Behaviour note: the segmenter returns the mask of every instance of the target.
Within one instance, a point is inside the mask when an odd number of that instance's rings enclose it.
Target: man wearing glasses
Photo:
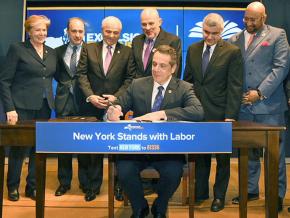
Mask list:
[[[273,27],[265,24],[266,17],[265,8],[263,4],[259,2],[254,2],[249,4],[245,12],[244,19],[245,29],[228,40],[241,48],[243,57],[245,69],[244,74],[243,98],[239,118],[241,120],[246,120],[260,123],[284,126],[285,124],[284,113],[287,109],[287,103],[283,86],[283,80],[287,77],[289,64],[289,47],[285,31],[282,29]],[[259,199],[259,191],[260,163],[261,149],[252,149],[249,153],[249,162],[248,201]],[[286,177],[285,154],[285,135],[283,132],[280,137],[279,182],[279,188],[278,211],[281,212],[283,208],[283,200],[286,190]],[[239,197],[232,198],[232,204],[239,204]]]

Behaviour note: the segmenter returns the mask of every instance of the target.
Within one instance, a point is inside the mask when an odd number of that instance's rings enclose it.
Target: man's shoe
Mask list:
[[[123,193],[123,189],[118,185],[115,186],[114,195],[116,200],[119,201],[123,201],[124,200]]]
[[[283,208],[283,198],[279,197],[278,198],[278,212],[282,212]]]
[[[31,198],[32,200],[36,200],[36,190],[35,189],[27,188],[25,190],[25,197]]]
[[[223,209],[224,209],[224,199],[214,199],[211,206],[211,211],[213,212],[217,212]]]
[[[13,201],[18,201],[19,199],[19,194],[18,189],[10,189],[12,190],[8,190],[8,200]]]
[[[166,215],[157,211],[156,207],[156,203],[155,202],[157,201],[154,201],[152,206],[151,209],[151,213],[152,213],[154,218],[166,218]]]
[[[59,186],[55,192],[55,196],[61,196],[65,194],[69,189],[70,191],[70,186],[60,185]]]
[[[95,199],[98,194],[99,196],[100,190],[99,189],[95,190],[94,189],[91,189],[87,190],[87,191],[85,195],[85,200],[87,201],[91,201]]]
[[[134,212],[131,216],[131,218],[145,218],[149,213],[149,206],[147,205],[146,207],[140,210],[135,213]]]
[[[247,201],[249,201],[258,200],[259,198],[259,194],[254,194],[248,193]],[[239,196],[236,197],[232,199],[232,204],[239,204],[240,199]]]

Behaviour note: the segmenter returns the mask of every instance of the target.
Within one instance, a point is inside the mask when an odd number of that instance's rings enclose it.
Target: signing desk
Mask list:
[[[283,127],[267,126],[249,122],[238,122],[233,124],[233,139],[234,147],[240,148],[239,169],[239,182],[241,201],[239,209],[240,213],[240,217],[247,217],[247,162],[248,160],[247,151],[249,147],[257,146],[258,147],[263,146],[265,149],[265,191],[266,201],[265,205],[267,218],[273,218],[278,217],[276,200],[278,197],[278,165],[279,143],[279,131],[286,129]],[[23,122],[13,126],[2,123],[0,127],[0,180],[1,188],[3,188],[4,168],[4,146],[22,146],[35,145],[35,124],[32,122]],[[38,153],[36,156],[37,188],[36,211],[36,218],[44,218],[45,189],[46,153]],[[189,207],[190,217],[194,217],[194,166],[194,159],[192,155],[189,155]],[[114,164],[112,156],[110,156],[109,161],[109,206],[109,217],[114,217],[114,198],[112,186],[114,179],[112,179],[114,174]],[[0,197],[1,203],[0,214],[2,218],[3,192],[0,192]]]

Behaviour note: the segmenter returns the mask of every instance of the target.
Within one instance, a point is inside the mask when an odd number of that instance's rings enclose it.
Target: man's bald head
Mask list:
[[[246,11],[251,11],[257,13],[258,13],[262,16],[266,16],[266,12],[265,7],[261,2],[253,2],[251,3],[247,6]]]
[[[157,37],[160,31],[160,27],[162,23],[162,19],[159,16],[157,9],[153,8],[145,8],[141,13],[140,17],[141,19],[141,26],[144,33],[148,39],[153,39]]]
[[[262,3],[258,2],[251,2],[246,9],[244,17],[244,23],[246,28],[249,33],[253,34],[260,30],[264,25],[266,18],[265,6]]]

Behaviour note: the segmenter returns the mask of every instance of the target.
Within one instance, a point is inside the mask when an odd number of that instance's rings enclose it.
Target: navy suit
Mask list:
[[[119,181],[130,201],[133,209],[133,213],[137,213],[148,205],[144,197],[143,187],[140,176],[140,171],[144,169],[148,166],[154,167],[160,174],[160,178],[156,187],[158,196],[154,202],[154,206],[157,213],[165,214],[167,209],[169,199],[170,199],[178,187],[183,173],[184,155],[177,154],[175,155],[119,155],[117,162],[117,169]],[[173,77],[169,83],[164,95],[160,110],[165,110],[166,115],[168,120],[177,120],[198,121],[203,118],[203,110],[201,104],[195,95],[191,84]],[[120,104],[124,113],[130,110],[134,111],[134,116],[141,116],[147,113],[151,112],[151,104],[153,85],[153,79],[151,76],[134,80],[125,93],[119,97],[116,104]]]
[[[42,60],[28,40],[27,42],[15,43],[10,46],[6,59],[0,74],[0,94],[3,104],[5,112],[13,111],[15,110],[18,114],[18,119],[21,120],[46,119],[50,118],[51,111],[54,107],[54,103],[52,91],[52,79],[56,70],[56,55],[54,50],[44,45],[43,58]],[[30,157],[27,180],[27,188],[31,189],[35,189],[35,147],[27,148],[13,146],[10,148],[9,157],[7,183],[8,190],[17,189],[19,186],[23,160],[26,152],[28,152]]]

